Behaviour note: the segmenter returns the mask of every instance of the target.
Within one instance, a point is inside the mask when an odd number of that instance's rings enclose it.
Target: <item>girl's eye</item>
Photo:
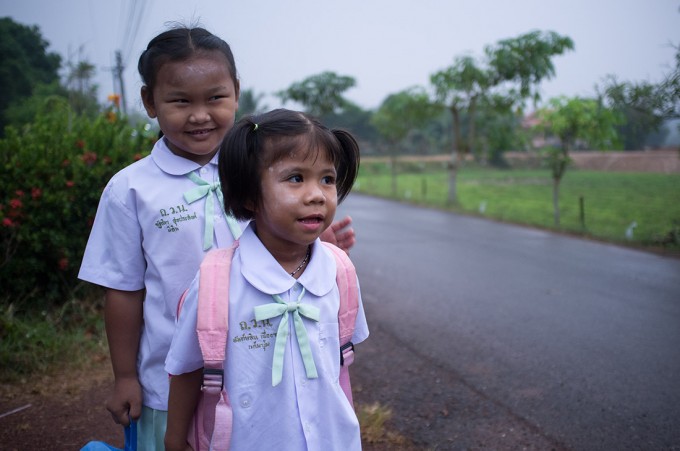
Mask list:
[[[336,184],[335,183],[335,177],[333,176],[326,176],[322,178],[322,183],[332,185]]]
[[[227,97],[224,95],[216,95],[211,97],[210,96],[210,101],[218,101],[223,99]]]
[[[288,181],[295,183],[301,183],[303,180],[301,175],[291,175],[288,179]]]

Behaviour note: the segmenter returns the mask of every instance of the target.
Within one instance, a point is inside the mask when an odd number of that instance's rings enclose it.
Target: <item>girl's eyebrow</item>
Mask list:
[[[209,93],[219,92],[227,90],[229,90],[229,87],[226,85],[218,85],[205,90]]]
[[[166,95],[171,96],[185,96],[187,95],[187,91],[179,89],[173,89],[175,90],[170,90],[166,92]]]
[[[212,94],[221,92],[229,90],[228,86],[223,85],[219,85],[206,89],[204,92],[208,94]],[[189,95],[189,91],[184,89],[177,88],[177,89],[167,91],[167,95],[174,96],[185,96]]]
[[[309,167],[297,165],[293,166],[288,166],[282,169],[286,172],[306,172],[310,170]],[[337,171],[335,167],[336,166],[330,165],[326,168],[321,170],[321,172],[331,172],[335,173]]]

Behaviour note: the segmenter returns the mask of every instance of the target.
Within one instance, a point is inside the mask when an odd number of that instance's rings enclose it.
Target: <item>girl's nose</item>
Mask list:
[[[193,123],[202,123],[210,121],[210,115],[209,111],[205,108],[201,107],[195,107],[191,112],[189,116],[189,121]]]
[[[325,194],[321,187],[316,183],[310,183],[307,189],[306,195],[306,199],[308,203],[320,203],[322,204],[326,202]]]

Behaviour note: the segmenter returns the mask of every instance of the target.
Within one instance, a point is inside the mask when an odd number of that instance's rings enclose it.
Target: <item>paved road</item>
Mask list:
[[[422,445],[439,449],[493,448],[498,449],[573,449],[577,450],[680,449],[680,260],[609,245],[352,194],[339,211],[352,215],[359,242],[351,254],[358,269],[372,336],[358,351],[356,369],[362,398],[380,400],[396,408],[397,427]],[[361,370],[381,379],[377,384],[359,376]],[[371,339],[381,348],[371,347]]]

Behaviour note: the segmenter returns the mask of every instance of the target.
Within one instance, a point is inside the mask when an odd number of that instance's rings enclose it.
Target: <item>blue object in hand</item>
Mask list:
[[[137,451],[137,427],[136,422],[131,421],[129,425],[124,428],[125,440],[124,449],[117,448],[109,444],[102,441],[90,441],[79,451]]]

